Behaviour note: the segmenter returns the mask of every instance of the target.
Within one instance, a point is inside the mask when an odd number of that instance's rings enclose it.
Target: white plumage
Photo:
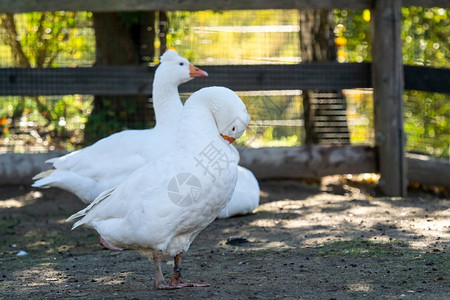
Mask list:
[[[253,173],[249,170],[238,165],[238,177],[235,189],[231,199],[224,209],[219,213],[218,217],[219,219],[232,217],[232,216],[249,214],[256,208],[259,206],[260,190],[258,182]]]
[[[144,130],[126,130],[102,139],[90,146],[61,157],[46,161],[53,164],[54,170],[46,171],[35,176],[36,181],[32,186],[42,188],[57,187],[68,191],[78,196],[84,203],[89,204],[104,191],[115,187],[125,180],[131,173],[146,163],[157,160],[164,154],[170,151],[174,145],[175,129],[183,107],[178,92],[178,86],[196,77],[207,76],[205,72],[191,65],[188,60],[179,56],[174,50],[167,50],[161,58],[161,64],[156,70],[153,85],[153,104],[155,112],[156,122],[155,128]],[[248,170],[242,167],[238,167],[238,181],[236,189],[232,196],[231,200],[219,217],[224,218],[236,215],[251,213],[259,204],[259,185],[253,174]]]
[[[170,150],[174,143],[174,136],[176,125],[178,121],[182,106],[178,91],[178,86],[196,77],[208,75],[206,73],[191,65],[187,59],[180,57],[174,50],[169,50],[161,58],[161,64],[156,70],[153,85],[153,104],[155,112],[156,125],[153,129],[139,130],[126,130],[102,139],[90,146],[73,152],[62,157],[50,159],[46,162],[53,163],[54,171],[39,174],[34,178],[38,179],[32,186],[42,188],[57,187],[68,191],[78,196],[84,203],[89,204],[102,192],[115,187],[134,171],[146,163],[157,159]]]
[[[175,256],[175,267],[179,267],[182,252],[186,252],[198,233],[214,220],[227,203],[233,193],[237,178],[237,165],[239,156],[235,148],[219,135],[223,135],[228,140],[240,137],[245,130],[250,118],[243,103],[236,94],[227,88],[217,87],[203,88],[191,96],[184,106],[176,133],[175,147],[156,161],[150,162],[132,174],[115,189],[104,192],[85,209],[71,216],[68,220],[84,217],[75,223],[73,228],[84,225],[94,228],[109,245],[135,249],[155,261],[155,288],[176,288],[195,285],[181,282],[177,269],[169,284],[163,284],[160,266],[161,259],[166,256]]]

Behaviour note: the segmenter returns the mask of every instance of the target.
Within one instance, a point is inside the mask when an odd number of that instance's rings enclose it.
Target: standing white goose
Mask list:
[[[90,146],[73,152],[61,157],[51,159],[46,161],[53,164],[54,169],[40,173],[33,178],[38,180],[31,186],[44,188],[55,187],[66,190],[78,196],[84,203],[89,204],[103,191],[115,187],[134,171],[147,162],[158,159],[161,155],[169,151],[174,142],[174,135],[176,126],[182,106],[178,91],[178,86],[196,77],[207,76],[207,73],[194,66],[186,59],[179,56],[174,50],[168,50],[161,57],[161,65],[156,69],[153,85],[153,104],[155,112],[156,124],[155,128],[143,130],[125,130],[102,139]]]
[[[208,286],[204,284],[186,283],[181,280],[181,254],[186,252],[198,233],[211,223],[225,206],[233,193],[237,177],[238,153],[230,143],[243,134],[250,119],[245,106],[236,94],[227,88],[219,87],[210,87],[199,90],[188,99],[183,109],[176,132],[175,146],[172,151],[161,156],[159,160],[151,162],[136,171],[115,189],[102,193],[86,208],[68,218],[70,220],[80,217],[84,217],[73,225],[73,229],[83,224],[93,228],[110,244],[116,247],[124,247],[138,250],[141,254],[153,260],[155,269],[154,284],[156,289],[173,289],[188,286]],[[168,284],[165,283],[161,270],[161,259],[169,256],[174,257],[174,273]]]
[[[53,164],[54,169],[40,173],[33,178],[37,181],[31,186],[43,188],[57,187],[68,191],[78,196],[84,203],[89,204],[102,192],[115,187],[134,171],[145,163],[158,159],[163,154],[169,151],[174,142],[174,131],[183,106],[178,93],[178,86],[196,77],[207,76],[207,73],[190,64],[188,60],[179,56],[176,51],[168,50],[161,57],[161,65],[156,69],[153,85],[153,104],[155,112],[156,124],[155,128],[144,130],[128,130],[117,133],[101,140],[90,146],[61,157],[46,161]],[[230,201],[218,217],[225,218],[237,215],[251,213],[259,204],[260,189],[256,179],[252,172],[245,168],[238,166],[238,183]]]

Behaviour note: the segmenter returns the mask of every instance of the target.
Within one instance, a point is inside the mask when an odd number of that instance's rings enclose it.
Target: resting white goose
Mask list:
[[[78,196],[84,203],[89,204],[103,191],[115,187],[134,171],[147,162],[158,159],[161,155],[169,151],[174,142],[174,133],[182,106],[178,91],[178,86],[196,77],[207,76],[207,73],[194,66],[186,59],[179,56],[174,50],[168,50],[161,57],[161,65],[156,69],[153,85],[153,104],[155,112],[156,124],[155,128],[144,130],[126,130],[102,139],[92,145],[68,154],[62,157],[50,159],[46,162],[53,164],[54,169],[40,173],[33,178],[38,180],[31,186],[40,188],[56,187],[66,190]]]
[[[260,188],[257,180],[252,172],[244,167],[238,166],[238,177],[236,185],[235,190],[230,201],[223,210],[219,213],[218,218],[221,219],[239,215],[245,215],[253,212],[253,210],[259,206],[260,192]]]
[[[178,86],[196,77],[207,76],[207,73],[195,67],[187,60],[179,56],[176,51],[167,50],[161,58],[161,65],[156,69],[153,85],[153,102],[156,120],[156,125],[154,129],[140,130],[128,130],[117,133],[105,138],[90,146],[59,158],[54,158],[46,161],[53,164],[54,169],[40,173],[33,178],[38,180],[31,186],[40,188],[56,187],[66,190],[78,196],[84,203],[89,204],[102,192],[115,187],[134,171],[145,163],[158,159],[163,154],[169,151],[174,141],[174,131],[182,109],[182,105],[178,91]],[[251,213],[259,204],[260,189],[256,179],[252,172],[245,168],[238,166],[238,183],[230,201],[218,217],[224,218]]]
[[[230,143],[243,134],[250,119],[245,106],[236,94],[227,88],[219,87],[210,87],[199,90],[188,99],[183,109],[177,129],[174,149],[157,160],[149,163],[136,171],[115,189],[102,193],[85,209],[69,217],[67,221],[80,217],[84,217],[73,225],[73,229],[83,224],[93,228],[110,244],[116,247],[124,247],[138,250],[142,255],[154,260],[154,284],[156,289],[173,289],[188,286],[206,286],[208,285],[183,282],[181,278],[181,254],[186,252],[198,233],[211,223],[225,206],[233,193],[237,178],[237,165],[240,155]],[[166,285],[161,270],[161,259],[174,256],[174,274]]]

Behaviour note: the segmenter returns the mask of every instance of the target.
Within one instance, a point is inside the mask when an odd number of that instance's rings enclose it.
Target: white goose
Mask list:
[[[153,85],[153,104],[155,112],[156,125],[153,129],[139,130],[125,130],[102,139],[90,146],[73,152],[61,157],[51,159],[46,162],[53,164],[54,169],[40,173],[33,178],[38,180],[31,186],[44,188],[55,187],[66,190],[78,196],[84,203],[89,204],[102,192],[112,188],[123,182],[127,176],[147,162],[158,159],[162,155],[169,151],[174,142],[174,135],[176,126],[182,106],[178,91],[178,86],[196,77],[207,76],[207,73],[194,66],[186,59],[181,57],[173,50],[168,50],[161,57],[161,65],[156,69]]]
[[[33,178],[38,180],[31,186],[40,188],[56,187],[66,190],[78,196],[84,203],[89,204],[102,192],[115,187],[134,171],[145,163],[158,159],[163,154],[169,151],[174,142],[174,131],[183,106],[178,93],[178,86],[196,77],[207,76],[207,73],[195,67],[187,60],[179,56],[176,51],[168,50],[161,57],[161,65],[156,69],[153,85],[153,104],[155,112],[156,122],[155,128],[144,130],[128,130],[117,133],[101,140],[90,146],[59,158],[54,158],[46,161],[53,164],[54,169],[40,173]],[[218,217],[223,218],[250,213],[259,205],[260,188],[256,179],[252,172],[245,168],[239,166],[236,190],[233,194],[231,200]]]
[[[260,194],[260,189],[259,184],[256,178],[252,172],[244,167],[238,166],[238,177],[235,189],[231,199],[223,210],[219,213],[218,217],[219,219],[228,218],[233,216],[250,214],[259,206]]]
[[[243,134],[250,119],[245,106],[236,94],[227,88],[219,87],[210,87],[199,90],[188,99],[182,111],[176,134],[175,146],[172,151],[138,169],[115,189],[102,193],[86,208],[68,218],[68,221],[80,217],[84,217],[73,225],[73,229],[83,224],[93,228],[110,244],[116,247],[124,247],[138,250],[142,255],[154,260],[154,284],[156,289],[173,289],[188,286],[208,286],[204,284],[186,283],[181,280],[181,254],[186,252],[198,233],[211,223],[225,206],[233,193],[237,178],[238,153],[230,143]],[[174,274],[166,285],[161,270],[161,259],[169,256],[174,257]]]

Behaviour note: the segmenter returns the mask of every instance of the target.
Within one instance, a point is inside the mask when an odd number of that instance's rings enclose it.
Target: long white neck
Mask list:
[[[178,86],[171,84],[156,75],[153,84],[153,105],[155,113],[156,126],[161,127],[170,127],[175,128],[178,122],[183,106],[180,97],[179,98]]]
[[[194,105],[188,102],[185,106],[184,109],[180,115],[180,121],[177,131],[176,142],[181,152],[188,152],[194,150],[201,151],[205,146],[219,137],[219,133],[216,124],[215,120],[209,108],[204,106]]]

